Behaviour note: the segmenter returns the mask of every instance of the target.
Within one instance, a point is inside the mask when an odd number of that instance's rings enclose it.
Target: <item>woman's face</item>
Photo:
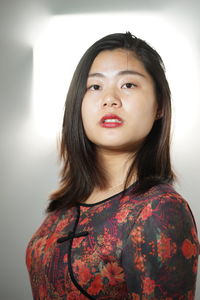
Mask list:
[[[82,102],[82,119],[85,132],[89,140],[101,148],[132,152],[136,151],[150,131],[156,118],[157,108],[157,103],[155,93],[154,84],[152,79],[145,69],[142,63],[135,57],[133,53],[122,49],[116,49],[114,50],[106,50],[99,53],[95,59],[88,74],[87,89]]]

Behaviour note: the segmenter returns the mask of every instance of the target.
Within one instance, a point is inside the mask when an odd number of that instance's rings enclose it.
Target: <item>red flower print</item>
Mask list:
[[[29,271],[31,266],[32,260],[32,252],[31,251],[27,251],[26,254],[26,264]]]
[[[61,231],[67,226],[68,222],[66,219],[65,220],[61,220],[58,224],[55,230],[55,232],[60,232]]]
[[[45,285],[41,285],[39,288],[39,294],[41,298],[41,299],[45,299],[47,297],[47,293],[46,286]]]
[[[46,248],[45,246],[44,252],[49,248],[53,246],[51,245],[54,245],[58,238],[58,234],[54,233],[51,235],[52,236],[48,238],[46,244]]]
[[[89,218],[85,217],[87,218],[85,218],[81,221],[80,222],[79,224],[82,225],[84,225],[89,222]]]
[[[189,291],[188,294],[188,300],[194,300],[194,295],[193,291]]]
[[[195,256],[197,251],[196,247],[190,240],[186,239],[185,239],[182,245],[182,252],[184,256],[186,259],[190,259],[194,254]]]
[[[80,300],[80,292],[77,292],[73,291],[69,293],[67,297],[67,300]]]
[[[74,265],[73,263],[73,267],[76,274],[77,273],[79,280],[80,284],[85,284],[90,280],[92,275],[91,274],[89,268],[87,268],[87,266],[83,261],[79,260],[75,260]]]
[[[63,258],[63,262],[66,263],[68,262],[68,254],[66,253]]]
[[[103,287],[102,280],[100,275],[97,275],[91,284],[88,290],[88,292],[94,295],[97,295]]]
[[[153,293],[155,288],[155,281],[148,277],[146,277],[145,279],[144,277],[143,286],[143,293],[149,295]]]
[[[57,221],[57,216],[56,215],[52,216],[48,216],[44,221],[41,228],[34,234],[36,235],[40,234],[41,236],[47,233],[45,232],[48,232],[48,229],[52,227],[52,225],[56,223]]]
[[[46,236],[41,238],[40,238],[37,240],[36,241],[34,244],[33,249],[34,247],[34,257],[36,257],[41,256],[44,250],[46,243],[47,236],[46,238]]]
[[[120,200],[120,204],[128,202],[130,199],[130,197],[129,196],[125,196]]]
[[[82,285],[86,284],[91,278],[91,274],[89,269],[86,267],[82,267],[84,268],[81,268],[79,275],[78,275],[81,286]]]
[[[167,237],[163,234],[161,234],[161,236],[159,240],[158,241],[158,246],[157,244],[158,250],[158,255],[160,258],[162,262],[167,260],[168,259],[172,257],[172,256],[176,251],[176,244],[174,243],[172,243],[171,239]]]
[[[105,255],[109,255],[113,248],[111,243],[110,243],[106,241],[106,246],[104,242],[102,249],[101,247],[101,254]]]
[[[142,220],[146,220],[152,215],[152,211],[151,204],[146,205],[145,207],[142,211],[140,215],[140,217]]]
[[[73,239],[72,248],[79,248],[81,246],[81,242],[85,239],[84,235],[83,237],[78,237]]]
[[[142,272],[144,272],[145,268],[145,264],[144,264],[146,259],[144,258],[146,257],[140,254],[137,254],[135,259],[134,260],[135,267]]]
[[[132,299],[136,300],[140,300],[140,295],[135,293],[133,293],[131,294],[132,298]]]
[[[142,228],[143,227],[139,226],[135,228],[134,228],[131,235],[132,242],[135,244],[142,244],[140,243],[144,242],[144,236],[142,234]]]
[[[100,247],[100,253],[104,255],[109,255],[113,249],[113,244],[114,242],[116,246],[117,240],[116,242],[116,237],[109,233],[109,230],[106,228],[104,228],[104,233],[103,235],[99,235],[97,239],[98,241],[98,243]]]
[[[127,221],[127,217],[130,211],[131,210],[126,209],[124,210],[123,210],[117,213],[115,217],[117,219],[118,223],[128,222]]]
[[[100,213],[106,208],[103,206],[99,206],[96,211],[96,213]]]
[[[52,212],[30,241],[27,251],[26,260],[30,275],[33,298],[43,300],[61,299],[70,300],[85,300],[89,299],[79,289],[76,282],[95,299],[108,300],[120,299],[149,300],[171,300],[175,298],[179,300],[195,300],[195,286],[198,262],[198,256],[200,248],[194,223],[190,211],[182,198],[180,200],[170,184],[164,184],[151,189],[146,193],[139,195],[126,191],[121,199],[122,194],[95,206],[83,206],[71,207]],[[68,232],[75,224],[77,234],[87,230],[90,235],[77,237],[59,244],[57,238],[68,236]]]
[[[107,263],[103,268],[101,272],[101,273],[103,277],[107,277],[109,279],[109,283],[110,285],[114,285],[118,283],[123,281],[124,277],[123,269],[116,263],[118,262],[110,262],[112,263]]]
[[[196,242],[197,238],[197,233],[195,227],[192,227],[191,229],[191,233],[193,237],[193,238]]]
[[[193,268],[192,269],[194,274],[197,274],[198,266],[198,261],[196,258],[194,261]]]

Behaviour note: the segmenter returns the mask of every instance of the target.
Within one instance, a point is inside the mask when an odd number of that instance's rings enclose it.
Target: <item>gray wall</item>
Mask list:
[[[73,1],[67,0],[61,1],[18,0],[0,0],[0,106],[1,149],[1,214],[0,221],[1,235],[0,239],[1,247],[0,253],[1,257],[0,300],[28,300],[32,298],[24,258],[26,245],[31,236],[42,220],[48,194],[56,187],[58,170],[56,148],[56,144],[47,148],[43,140],[32,131],[29,119],[31,112],[32,74],[32,50],[29,41],[38,34],[47,16],[61,14],[99,12],[106,12],[115,10],[120,12],[124,10],[143,11],[149,11],[153,10],[160,11],[166,10],[178,19],[193,37],[194,43],[198,50],[200,49],[199,29],[200,25],[200,2],[196,0],[185,1],[173,0],[163,1],[157,0],[123,1],[117,5],[115,0],[105,1],[79,0]],[[188,201],[193,211],[199,228],[200,228],[199,195],[199,138],[198,128],[194,128],[196,134],[195,141],[188,143],[188,135],[185,141],[188,150],[182,154],[174,151],[173,158],[174,164],[178,174],[180,174],[180,183],[177,187]],[[197,299],[200,299],[200,281],[197,285]],[[191,98],[188,105],[194,105]]]

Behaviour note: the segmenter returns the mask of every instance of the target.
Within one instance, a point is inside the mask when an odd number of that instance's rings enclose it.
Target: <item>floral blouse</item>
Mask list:
[[[40,227],[33,236],[27,247],[26,258],[27,267],[30,275],[33,296],[34,300],[46,300],[55,299],[76,300],[97,299],[104,300],[108,299],[113,300],[139,299],[146,300],[174,300],[194,299],[198,257],[199,251],[199,246],[195,224],[191,211],[186,201],[169,184],[162,184],[152,188],[142,195],[134,195],[134,184],[125,190],[125,194],[120,193],[94,204],[79,203],[74,207],[67,210],[59,210],[48,215]]]

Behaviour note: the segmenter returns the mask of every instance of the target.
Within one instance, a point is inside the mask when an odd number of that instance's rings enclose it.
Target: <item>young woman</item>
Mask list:
[[[111,34],[94,43],[86,52],[80,61],[74,74],[67,97],[63,124],[60,156],[63,162],[60,187],[56,192],[51,195],[51,200],[47,209],[48,215],[29,243],[26,260],[31,282],[34,299],[82,299],[109,299],[113,300],[136,299],[165,299],[169,300],[194,299],[199,246],[194,218],[187,203],[173,188],[174,175],[171,168],[169,147],[171,114],[170,91],[165,75],[164,66],[159,54],[144,41],[128,33],[124,34]]]

